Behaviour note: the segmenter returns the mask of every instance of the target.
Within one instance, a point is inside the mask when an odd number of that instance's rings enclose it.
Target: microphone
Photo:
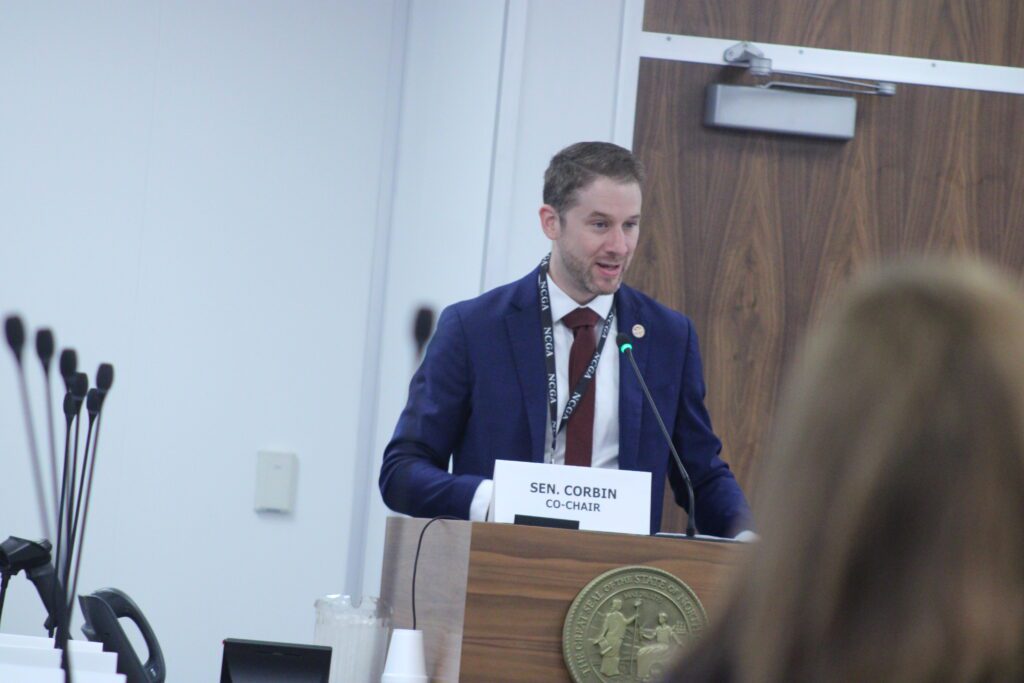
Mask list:
[[[15,315],[9,315],[5,321],[5,333],[7,342],[13,353],[19,366],[21,366],[22,360],[22,351],[25,339],[25,333],[23,324],[20,318]]]
[[[87,374],[80,372],[75,372],[70,381],[70,390],[76,402],[76,414],[80,411],[81,403],[85,400],[89,386],[89,382]]]
[[[114,367],[109,363],[103,363],[98,366],[96,377],[96,386],[102,398],[110,389],[114,380]]]
[[[68,561],[71,562],[71,553],[75,547],[78,530],[78,524],[82,510],[83,496],[85,497],[87,508],[89,498],[86,488],[87,473],[90,465],[90,445],[95,421],[100,409],[100,397],[98,389],[93,388],[88,391],[86,402],[86,407],[89,419],[81,470],[77,486],[77,501],[69,501],[69,505],[73,505],[73,514],[69,512],[71,520],[71,531],[69,535],[69,550]],[[73,604],[73,593],[69,597],[69,603]],[[88,480],[91,482],[91,475]]]
[[[68,428],[72,424],[76,415],[76,403],[74,395],[68,390],[63,400],[63,411]]]
[[[43,368],[45,374],[49,375],[50,366],[55,350],[55,342],[52,330],[45,328],[40,328],[36,334],[36,346],[37,354],[42,364]]]
[[[418,309],[416,313],[413,330],[416,349],[417,358],[422,357],[425,347],[433,332],[434,328],[434,311],[429,307],[423,306]]]
[[[77,488],[79,453],[79,441],[81,421],[80,415],[82,406],[88,392],[88,376],[81,372],[75,372],[69,383],[74,416],[78,418],[75,423],[75,432],[73,448],[70,454],[70,473],[65,469],[65,474],[68,483],[66,505],[64,512],[65,531],[66,535],[65,546],[67,553],[64,563],[63,585],[68,586],[68,576],[75,540],[71,533],[73,526],[73,514]],[[87,443],[90,436],[87,432]]]
[[[112,386],[114,379],[114,369],[111,363],[103,363],[98,366],[96,377],[96,387],[98,396],[97,413],[97,418],[99,415],[107,394]],[[97,432],[99,427],[97,424]]]
[[[63,401],[63,411],[65,418],[65,443],[60,492],[57,510],[55,558],[54,563],[58,576],[62,576],[62,557],[65,553],[64,548],[66,541],[64,535],[70,472],[71,428],[81,404],[76,405],[75,397],[70,390],[65,395]],[[65,360],[67,350],[61,357],[62,372],[67,367]],[[70,376],[65,374],[65,383],[70,385]],[[50,633],[52,638],[53,632],[51,628]]]
[[[662,433],[669,448],[686,487],[689,501],[686,535],[691,538],[696,535],[695,512],[694,492],[690,478],[673,443],[666,427],[633,356],[631,337],[625,333],[619,333],[615,339],[620,352],[628,358],[645,396],[655,416]]]
[[[65,509],[65,500],[68,484],[71,449],[71,427],[80,411],[81,404],[69,388],[64,397],[62,406],[65,419],[65,442],[60,499],[58,506],[58,541],[56,549],[57,558],[59,559],[61,550],[61,533],[62,527],[60,523]],[[70,378],[66,378],[66,383],[71,384]]]
[[[76,372],[77,364],[77,357],[73,349],[65,349],[60,358],[61,371],[68,390],[64,399],[63,407],[66,423],[66,433],[62,483],[58,508],[56,558],[55,565],[62,585],[66,587],[73,545],[71,536],[73,504],[76,498],[76,486],[79,436],[81,420],[76,421],[88,390],[88,377],[83,373]],[[74,445],[71,444],[71,427],[74,422]]]
[[[95,434],[92,445],[92,455],[90,460],[89,453],[89,439],[87,435],[85,459],[83,464],[81,485],[78,504],[81,505],[83,489],[85,500],[81,515],[81,528],[77,543],[77,553],[74,563],[74,572],[69,584],[71,589],[67,596],[68,600],[67,609],[69,614],[72,610],[79,577],[94,474],[100,431],[103,404],[106,393],[113,384],[113,367],[109,364],[102,364],[97,373],[97,383],[107,387],[103,390],[96,388],[90,390],[87,399],[87,411],[89,415],[89,432],[92,432],[93,420],[96,424]],[[74,526],[77,530],[78,520],[78,510],[76,509]],[[86,475],[86,465],[88,465],[88,475]]]
[[[77,372],[71,377],[69,390],[73,401],[73,412],[75,417],[79,417],[89,388],[88,376],[81,372]],[[71,466],[70,489],[71,499],[74,500],[75,486],[79,448],[79,434],[81,421],[79,418],[75,424],[75,433],[74,446],[71,455]]]
[[[59,361],[59,367],[60,373],[64,381],[66,390],[70,392],[71,388],[70,383],[77,370],[77,355],[75,350],[71,348],[67,348],[62,351]]]
[[[86,406],[87,412],[91,421],[94,421],[99,412],[101,396],[99,388],[93,388],[88,391],[86,399]]]
[[[52,393],[50,377],[50,369],[55,349],[55,343],[53,331],[44,327],[36,332],[36,350],[44,375],[46,400],[51,472],[51,489],[53,504],[56,505],[58,498],[58,471],[55,451],[56,447],[54,426]]]
[[[68,594],[67,614],[71,612],[78,582],[91,497],[92,486],[102,420],[102,409],[107,394],[112,386],[114,378],[114,367],[107,362],[98,366],[96,378],[97,387],[89,391],[86,406],[89,417],[89,433],[95,420],[95,434],[93,442],[91,460],[89,456],[89,438],[87,438],[85,461],[88,465],[88,476],[83,463],[82,486],[85,492],[85,501],[81,519],[81,530],[78,539],[77,555],[74,562],[75,570],[70,585],[71,590]],[[75,520],[75,528],[78,523],[78,512],[76,509]],[[79,500],[81,504],[81,489]]]
[[[25,330],[24,325],[20,317],[16,315],[9,315],[5,321],[5,336],[16,361],[19,386],[34,482],[38,504],[42,533],[49,535],[51,528],[47,508],[46,496],[43,481],[41,464],[39,458],[34,425],[32,416],[24,367],[22,361],[22,356],[25,340]]]

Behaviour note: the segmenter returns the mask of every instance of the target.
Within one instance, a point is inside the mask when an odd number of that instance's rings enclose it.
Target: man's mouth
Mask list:
[[[601,274],[607,277],[616,277],[620,275],[622,271],[622,263],[613,263],[597,262],[596,264]]]

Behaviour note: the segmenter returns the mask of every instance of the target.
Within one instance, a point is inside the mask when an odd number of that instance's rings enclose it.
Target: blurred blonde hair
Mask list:
[[[1015,681],[1024,678],[1024,305],[1016,286],[988,267],[974,261],[922,261],[885,268],[866,277],[826,316],[819,330],[807,341],[783,397],[757,503],[763,534],[721,620],[677,671],[677,680],[771,683],[813,681]]]

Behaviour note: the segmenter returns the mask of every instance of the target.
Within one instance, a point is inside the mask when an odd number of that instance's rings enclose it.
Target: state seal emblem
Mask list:
[[[574,683],[638,683],[656,680],[670,664],[681,646],[700,637],[707,626],[707,616],[697,596],[686,584],[670,573],[652,567],[628,566],[607,572],[595,578],[577,595],[568,611],[563,629],[563,653],[565,662]]]

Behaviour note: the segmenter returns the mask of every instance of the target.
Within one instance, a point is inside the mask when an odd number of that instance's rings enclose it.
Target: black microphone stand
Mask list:
[[[628,358],[645,396],[650,406],[686,486],[688,497],[687,524],[686,533],[687,537],[692,538],[696,535],[695,512],[695,500],[693,488],[690,478],[683,464],[643,377],[633,356],[631,339],[624,332],[617,335],[617,343],[622,353]]]

